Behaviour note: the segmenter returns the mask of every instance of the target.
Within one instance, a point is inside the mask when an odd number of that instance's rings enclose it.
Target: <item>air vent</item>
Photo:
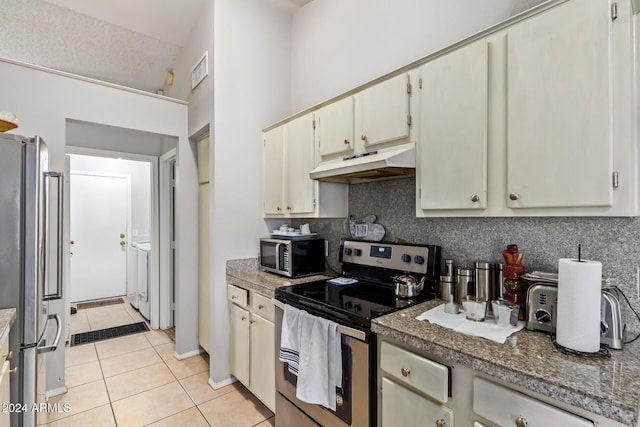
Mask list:
[[[196,88],[208,74],[208,51],[203,55],[192,69],[192,91]]]
[[[547,294],[544,293],[540,293],[539,296],[539,305],[543,306],[546,305],[547,305]]]

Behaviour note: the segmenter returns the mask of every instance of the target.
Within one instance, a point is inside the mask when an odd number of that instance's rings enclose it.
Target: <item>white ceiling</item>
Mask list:
[[[163,87],[167,72],[172,69],[180,51],[187,39],[205,1],[210,0],[1,0],[2,22],[0,26],[0,57],[16,60],[72,73],[152,92]],[[312,0],[263,0],[291,13]]]

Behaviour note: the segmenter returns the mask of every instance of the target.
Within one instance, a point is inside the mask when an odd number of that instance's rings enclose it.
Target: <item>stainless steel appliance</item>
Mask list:
[[[337,390],[336,411],[332,411],[322,406],[303,402],[296,398],[296,378],[283,362],[276,362],[276,425],[314,426],[318,424],[325,426],[375,426],[376,414],[376,337],[370,329],[372,319],[389,313],[436,297],[441,266],[441,247],[430,245],[414,245],[348,240],[342,243],[340,251],[341,272],[344,277],[358,281],[344,286],[335,285],[323,280],[277,288],[275,292],[276,314],[276,352],[279,348],[284,303],[318,316],[338,322],[342,338],[342,355],[343,388]],[[420,283],[424,278],[424,287],[414,298],[401,298],[396,295],[393,277],[402,274],[413,274]]]
[[[0,308],[17,308],[17,317],[10,334],[9,347],[13,355],[11,363],[16,372],[11,378],[11,403],[27,410],[12,412],[11,417],[11,426],[35,426],[37,413],[31,409],[36,402],[43,402],[44,380],[44,354],[57,349],[63,328],[60,316],[49,312],[48,301],[62,298],[62,265],[63,177],[61,173],[48,171],[48,154],[46,145],[39,137],[27,138],[16,135],[0,135],[0,276]],[[47,329],[51,326],[54,320],[57,328],[52,342],[47,340],[53,333]]]
[[[264,238],[260,239],[260,266],[263,270],[293,278],[321,273],[325,271],[325,240],[314,237],[292,237]]]

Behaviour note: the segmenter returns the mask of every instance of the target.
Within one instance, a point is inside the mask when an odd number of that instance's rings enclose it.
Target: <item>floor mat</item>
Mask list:
[[[124,300],[121,298],[114,298],[112,299],[107,299],[89,302],[76,304],[76,307],[78,310],[98,307],[119,304],[123,304]]]
[[[145,321],[136,323],[98,330],[71,335],[70,345],[73,346],[85,344],[108,339],[115,338],[148,331],[149,329]]]

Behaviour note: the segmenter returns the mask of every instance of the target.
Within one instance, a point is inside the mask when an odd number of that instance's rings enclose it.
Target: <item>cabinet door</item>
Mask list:
[[[608,1],[576,0],[558,6],[513,26],[508,30],[507,77],[508,90],[507,203],[510,208],[611,206],[612,202],[612,145],[611,130],[612,100],[610,10]]]
[[[5,361],[0,367],[0,403],[8,403],[11,401],[10,396],[10,361]],[[10,423],[10,411],[0,411],[0,426],[5,427],[9,427]]]
[[[210,251],[209,238],[209,198],[210,184],[208,183],[199,185],[199,232],[198,237],[199,249],[198,256],[199,260],[198,277],[198,330],[199,344],[210,354],[210,343],[209,310],[210,304],[209,300],[210,266],[209,257]]]
[[[453,410],[438,404],[417,394],[398,384],[383,377],[382,380],[382,427],[409,426],[433,426],[437,425],[454,426]],[[442,420],[440,424],[437,424],[438,420]]]
[[[481,40],[428,63],[421,70],[422,78],[419,151],[420,183],[420,205],[422,209],[482,209],[486,208],[487,178],[488,81],[488,50],[486,40]]]
[[[314,140],[313,115],[309,114],[292,121],[286,125],[286,150],[285,154],[286,170],[286,206],[287,212],[292,214],[311,213],[315,212],[315,190],[316,182],[309,178],[309,172],[314,169]]]
[[[263,160],[263,177],[264,213],[269,215],[280,214],[284,214],[283,205],[284,165],[283,161],[284,137],[284,125],[264,133]]]
[[[241,308],[234,304],[230,304],[230,372],[244,385],[249,386],[249,375],[250,369],[249,365],[250,343],[250,325],[249,312]]]
[[[317,114],[317,122],[316,127],[320,161],[324,160],[329,157],[336,154],[348,154],[354,150],[354,98],[350,96],[321,108]]]
[[[355,95],[357,132],[355,137],[366,147],[394,141],[403,142],[409,137],[409,74],[402,74],[364,90]]]
[[[275,411],[275,330],[274,323],[265,319],[258,315],[252,313],[251,336],[251,352],[250,361],[251,383],[251,390],[270,410]]]

